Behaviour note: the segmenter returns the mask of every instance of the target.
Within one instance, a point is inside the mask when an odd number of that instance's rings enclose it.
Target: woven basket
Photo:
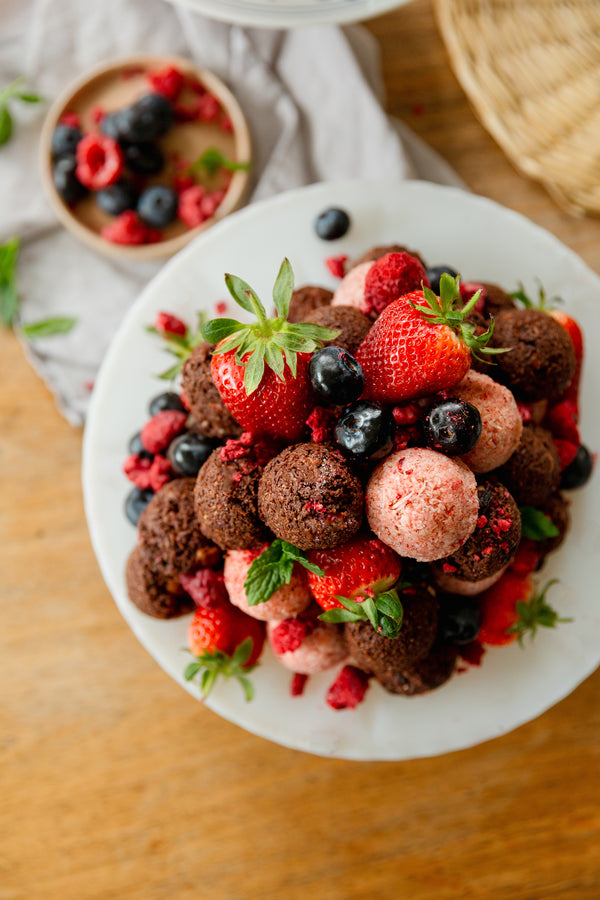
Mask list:
[[[455,72],[482,122],[517,167],[526,174],[543,183],[561,206],[573,213],[600,216],[600,0],[434,0],[439,24]]]

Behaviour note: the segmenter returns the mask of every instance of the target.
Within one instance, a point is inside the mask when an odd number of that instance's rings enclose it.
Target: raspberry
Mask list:
[[[311,441],[317,443],[322,443],[328,441],[333,441],[333,429],[336,419],[335,411],[316,406],[312,411],[307,420],[306,423],[311,432]]]
[[[154,326],[157,331],[164,333],[176,334],[185,337],[187,333],[187,325],[179,318],[167,312],[159,312],[156,317],[154,322]]]
[[[344,277],[344,267],[348,258],[347,255],[341,255],[337,257],[329,257],[325,259],[325,264],[332,275],[340,279]]]
[[[212,217],[221,203],[225,195],[225,191],[220,190],[216,190],[204,195],[200,202],[200,207],[201,211],[207,219]]]
[[[177,410],[166,409],[156,413],[144,426],[141,433],[141,439],[142,445],[146,451],[154,454],[166,449],[173,439],[184,430],[187,419],[187,413]]]
[[[109,224],[103,227],[101,231],[101,236],[105,239],[116,244],[127,245],[137,245],[146,243],[148,232],[147,227],[133,210],[127,210],[118,216]]]
[[[180,193],[190,187],[194,186],[195,182],[192,176],[188,175],[183,175],[179,176],[175,175],[172,180],[172,187],[176,192]]]
[[[149,472],[152,461],[149,459],[138,454],[130,454],[125,461],[123,465],[123,471],[129,480],[133,482],[139,489],[144,490],[150,488],[149,477]]]
[[[293,652],[299,648],[308,634],[310,634],[314,626],[308,621],[297,618],[289,618],[278,624],[273,630],[271,636],[271,641],[274,651],[277,655],[281,655],[287,652]]]
[[[182,586],[198,607],[209,608],[216,608],[228,603],[229,599],[224,583],[223,573],[205,568],[193,572],[181,573],[179,579]]]
[[[549,408],[544,424],[551,432],[553,436],[579,445],[581,440],[577,426],[578,418],[578,408],[576,402],[571,399],[566,399]]]
[[[412,425],[421,418],[422,412],[417,403],[408,403],[395,406],[391,411],[397,426]]]
[[[351,665],[345,665],[328,691],[326,697],[327,705],[336,710],[348,708],[352,709],[362,702],[368,687],[369,675],[363,671]]]
[[[152,461],[149,472],[149,486],[155,493],[168,482],[172,477],[172,468],[169,460],[159,454],[157,454]]]
[[[205,188],[200,185],[194,185],[181,191],[179,195],[178,216],[189,228],[195,228],[204,222],[208,217],[202,208],[202,201],[206,194]]]
[[[80,128],[81,124],[80,118],[77,113],[67,111],[60,116],[59,123],[70,127],[76,128]]]
[[[211,122],[216,120],[220,111],[220,105],[218,99],[209,93],[207,92],[197,97],[196,113],[197,117],[200,121]]]
[[[77,167],[76,172],[77,179],[86,187],[93,190],[99,190],[115,183],[119,178],[123,170],[124,160],[122,151],[118,143],[113,139],[103,134],[88,134],[79,141],[76,152]]]
[[[577,454],[579,445],[567,440],[565,440],[558,438],[554,438],[553,441],[558,453],[561,473],[574,460]]]
[[[421,289],[422,284],[429,287],[430,283],[425,270],[419,260],[405,252],[386,254],[374,263],[368,272],[365,282],[365,302],[367,309],[367,316],[371,310],[379,314],[393,301],[410,292]]]
[[[185,80],[183,74],[176,67],[168,65],[158,70],[151,70],[147,72],[147,78],[151,86],[156,92],[161,94],[171,101],[175,101],[183,88]]]
[[[290,692],[292,696],[298,696],[302,695],[308,679],[308,675],[300,673],[294,673],[291,683],[290,688]]]

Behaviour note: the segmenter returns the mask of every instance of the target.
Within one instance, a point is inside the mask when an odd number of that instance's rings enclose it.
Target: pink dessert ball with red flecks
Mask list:
[[[436,584],[440,589],[448,593],[464,596],[474,596],[482,592],[497,582],[505,572],[508,566],[506,564],[490,576],[475,581],[471,581],[457,576],[452,573],[435,568],[433,572],[433,576]]]
[[[369,311],[369,307],[365,301],[365,284],[367,275],[374,263],[373,261],[367,261],[354,266],[344,277],[334,292],[331,305],[336,306],[342,305],[355,307],[365,314]]]
[[[254,550],[230,550],[226,553],[224,567],[224,581],[231,603],[250,616],[263,621],[280,620],[296,616],[308,607],[312,599],[312,595],[308,587],[304,568],[298,565],[294,566],[290,583],[283,585],[266,601],[250,606],[244,585],[251,564],[264,548]]]
[[[375,469],[367,485],[365,497],[366,514],[372,531],[399,555],[423,562],[429,562],[448,556],[459,548],[476,528],[479,504],[475,475],[464,463],[429,449],[415,447],[392,453]]]
[[[481,416],[482,428],[480,438],[473,449],[460,457],[475,473],[485,473],[497,468],[507,461],[519,444],[523,426],[522,419],[515,398],[509,389],[494,381],[488,376],[470,369],[465,376],[451,391],[454,397],[467,401],[477,408]]]
[[[315,620],[308,623],[308,627],[302,628],[298,637],[296,637],[294,626],[298,620],[288,620],[283,622],[273,621],[267,622],[267,638],[279,662],[286,667],[296,673],[310,675],[327,670],[345,661],[348,656],[348,651],[342,631],[338,625]],[[284,649],[288,644],[287,629],[293,632],[289,645],[296,649]],[[306,627],[307,623],[300,620],[299,624]]]

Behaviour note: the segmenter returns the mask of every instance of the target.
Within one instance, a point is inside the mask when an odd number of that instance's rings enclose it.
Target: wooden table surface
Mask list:
[[[511,734],[473,749],[422,761],[368,764],[317,758],[276,746],[246,733],[201,706],[161,671],[124,623],[103,582],[91,548],[83,512],[80,479],[81,432],[62,420],[48,391],[29,367],[13,334],[0,333],[0,432],[2,593],[0,744],[0,900],[142,898],[245,900],[304,900],[306,895],[327,900],[464,900],[531,900],[600,897],[600,787],[599,712],[600,670],[549,712]],[[600,273],[600,222],[573,219],[559,210],[543,190],[517,173],[478,122],[451,70],[428,0],[418,1],[366,23],[381,44],[389,108],[441,152],[473,190],[522,212],[557,235]]]

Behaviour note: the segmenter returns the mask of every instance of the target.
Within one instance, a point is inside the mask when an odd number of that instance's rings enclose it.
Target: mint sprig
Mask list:
[[[290,583],[295,562],[299,564],[314,574],[322,576],[326,573],[314,563],[309,562],[307,555],[304,551],[287,542],[276,538],[262,553],[253,560],[248,570],[244,584],[249,607],[268,601],[272,595],[284,585]]]
[[[518,641],[522,646],[524,635],[529,633],[531,640],[535,636],[538,626],[550,628],[554,628],[558,623],[567,623],[573,621],[572,618],[562,618],[546,601],[546,595],[549,588],[559,580],[551,579],[538,594],[528,601],[518,601],[515,608],[518,615],[517,621],[507,629],[507,634],[516,634]]]
[[[156,376],[163,380],[172,381],[179,375],[184,364],[194,348],[204,340],[202,329],[205,317],[201,311],[198,315],[198,323],[195,330],[189,332],[184,336],[171,332],[158,330],[155,326],[151,325],[146,326],[146,332],[159,336],[163,341],[165,350],[178,360],[175,364]],[[214,320],[218,321],[230,321],[228,320]]]
[[[526,292],[523,284],[519,282],[519,289],[508,295],[519,301],[525,309],[535,309],[546,312],[552,309],[558,304],[564,303],[562,298],[556,295],[548,299],[545,289],[538,281],[538,296],[537,300],[533,300]]]
[[[521,517],[521,536],[536,541],[541,541],[550,538],[556,537],[560,534],[559,530],[549,517],[540,510],[528,505],[524,505],[519,508]]]
[[[244,385],[248,397],[259,387],[267,365],[281,382],[285,382],[285,365],[290,369],[293,378],[297,375],[297,353],[311,353],[320,348],[324,341],[332,340],[338,335],[338,331],[307,323],[288,323],[287,317],[294,286],[294,277],[290,261],[286,258],[282,263],[273,288],[273,300],[277,314],[276,318],[268,318],[265,308],[259,297],[247,282],[235,275],[225,274],[225,281],[228,291],[239,306],[256,317],[256,323],[246,325],[234,319],[214,319],[202,326],[202,334],[205,340],[218,345],[214,352],[220,354],[235,351],[235,360],[237,364],[245,367]]]
[[[412,307],[423,315],[429,323],[445,325],[455,332],[462,341],[469,349],[473,357],[483,362],[491,362],[484,357],[507,352],[509,348],[492,348],[488,346],[494,330],[494,322],[493,318],[487,331],[480,335],[475,334],[476,329],[474,324],[465,320],[468,315],[474,308],[481,294],[481,290],[477,291],[464,306],[457,305],[457,301],[461,301],[460,288],[460,276],[453,277],[447,273],[443,273],[440,280],[440,296],[438,297],[430,288],[423,286],[424,304],[418,304],[411,301]]]
[[[0,320],[6,328],[15,327],[20,310],[20,299],[16,272],[21,240],[14,236],[0,247]],[[68,333],[78,321],[74,317],[58,316],[35,321],[19,326],[19,330],[22,336],[30,340]]]
[[[11,102],[16,100],[31,104],[37,103],[42,100],[41,96],[36,93],[24,90],[24,86],[26,82],[25,77],[21,76],[0,91],[0,147],[8,142],[13,132],[13,118],[9,108]]]
[[[364,595],[364,600],[359,601],[339,596],[334,597],[342,604],[342,607],[329,608],[318,617],[323,621],[333,623],[353,622],[364,620],[369,621],[375,630],[388,638],[396,638],[402,625],[403,617],[403,607],[398,594],[396,590],[390,590],[374,596]]]
[[[228,157],[217,147],[209,147],[190,165],[189,170],[190,174],[195,175],[201,171],[205,171],[209,176],[213,176],[221,168],[232,172],[249,169],[250,162],[240,162],[233,160]]]
[[[253,639],[249,637],[240,643],[231,656],[219,650],[211,652],[207,650],[195,657],[195,661],[188,664],[184,671],[184,678],[188,681],[198,678],[204,700],[209,695],[219,675],[226,678],[235,677],[241,685],[247,701],[253,700],[254,688],[247,676],[256,666],[256,664],[248,666],[247,663],[251,655],[253,647]]]

